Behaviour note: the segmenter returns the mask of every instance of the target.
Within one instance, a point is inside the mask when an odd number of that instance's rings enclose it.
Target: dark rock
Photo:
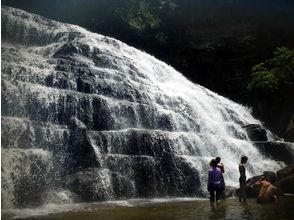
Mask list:
[[[263,176],[261,175],[257,175],[259,176],[255,176],[250,178],[246,181],[247,185],[247,187],[246,196],[250,198],[254,197],[254,198],[258,196],[260,190],[260,186],[254,184]]]
[[[275,160],[282,161],[286,163],[286,164],[290,164],[294,162],[294,155],[293,151],[294,151],[293,145],[292,143],[280,142],[273,142],[267,141],[265,142],[254,142],[254,144],[262,154]]]
[[[294,164],[292,164],[288,166],[278,171],[277,170],[277,174],[276,172],[278,180],[283,180],[281,179],[288,177],[286,176],[294,175]]]
[[[293,174],[284,178],[280,181],[280,187],[283,193],[290,193],[294,194],[294,176]]]
[[[278,184],[280,187],[283,193],[294,193],[294,164],[292,164],[278,171],[277,172]]]
[[[294,114],[293,114],[291,119],[289,123],[286,131],[284,137],[285,141],[294,142]]]
[[[267,135],[266,130],[259,125],[257,124],[248,124],[250,125],[242,126],[246,129],[249,139],[252,141],[267,141],[268,139],[267,140]]]
[[[230,186],[226,186],[225,189],[225,198],[233,197],[237,196],[237,195],[238,191],[237,193],[238,188],[236,187]]]
[[[101,166],[97,160],[95,152],[90,139],[87,132],[87,127],[80,121],[76,118],[71,118],[69,127],[70,129],[70,136],[69,138],[70,142],[68,148],[68,160],[69,160],[67,165],[68,167],[68,173],[72,172],[78,168],[97,167]]]
[[[132,180],[131,182],[126,174],[126,176],[122,175],[118,172],[112,172],[112,177],[111,175],[113,190],[115,199],[116,198],[122,199],[125,198],[130,198],[135,196],[135,191],[133,183],[132,185]],[[152,193],[151,191],[150,193]]]
[[[276,182],[277,181],[277,177],[275,173],[271,171],[264,171],[263,173],[263,177],[264,175],[267,179],[268,180],[272,183]]]

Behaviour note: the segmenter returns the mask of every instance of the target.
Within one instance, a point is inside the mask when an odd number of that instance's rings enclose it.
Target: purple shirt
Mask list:
[[[223,184],[223,178],[221,169],[217,167],[214,167],[209,169],[208,178],[208,184],[212,183],[217,184]]]

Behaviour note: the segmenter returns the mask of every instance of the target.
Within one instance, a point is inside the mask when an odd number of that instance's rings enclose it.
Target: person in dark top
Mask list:
[[[220,170],[222,171],[223,174],[225,172],[224,168],[224,164],[221,162],[221,158],[220,157],[216,157],[215,159],[217,163],[217,167],[221,169]],[[222,199],[225,199],[225,182],[223,178],[223,183],[222,187],[221,196]]]
[[[240,185],[239,196],[239,201],[241,202],[242,198],[245,203],[246,201],[246,173],[245,166],[243,166],[247,163],[248,159],[246,156],[242,156],[244,157],[241,157],[241,161],[239,165],[239,171],[240,175],[239,180]]]
[[[222,172],[220,168],[217,167],[217,163],[215,159],[212,159],[210,163],[211,168],[209,169],[208,176],[208,181],[207,186],[208,190],[210,193],[210,201],[212,205],[216,202],[218,203],[220,202],[220,198],[223,186],[224,185]]]
[[[223,174],[225,172],[224,169],[224,165],[221,161],[221,158],[220,157],[216,157],[216,159],[215,159],[217,163],[217,168],[218,166],[221,170]]]

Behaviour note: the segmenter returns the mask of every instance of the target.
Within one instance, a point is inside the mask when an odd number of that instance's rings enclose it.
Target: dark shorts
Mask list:
[[[208,191],[223,191],[224,190],[224,186],[221,184],[216,184],[210,183],[208,187]]]
[[[246,182],[246,176],[240,176],[239,181],[240,184],[245,184]]]

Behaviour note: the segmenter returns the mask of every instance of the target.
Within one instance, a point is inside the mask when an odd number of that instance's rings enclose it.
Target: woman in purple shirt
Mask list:
[[[214,159],[212,159],[210,163],[211,168],[209,169],[208,178],[208,185],[207,183],[208,190],[210,193],[210,201],[212,205],[215,201],[218,203],[219,203],[222,190],[222,189],[224,185],[224,180],[223,175],[221,169],[217,167],[217,161]]]

